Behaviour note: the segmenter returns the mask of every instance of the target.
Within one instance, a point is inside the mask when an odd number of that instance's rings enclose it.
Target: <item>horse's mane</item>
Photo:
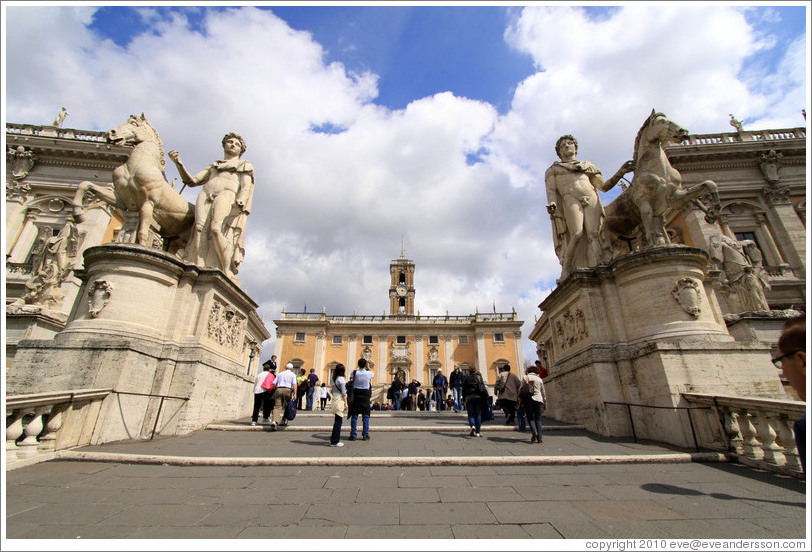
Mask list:
[[[166,164],[164,148],[161,140],[156,129],[152,126],[146,118],[140,118],[133,115],[130,117],[135,120],[137,125],[144,124],[149,128],[154,135],[158,146],[160,151],[159,155],[162,173],[164,173],[164,178],[166,178],[165,173]]]
[[[636,162],[638,157],[638,153],[640,141],[642,134],[648,127],[656,117],[661,116],[665,117],[665,113],[663,113],[652,110],[651,114],[646,120],[641,127],[638,132],[635,139],[634,146],[633,160]]]

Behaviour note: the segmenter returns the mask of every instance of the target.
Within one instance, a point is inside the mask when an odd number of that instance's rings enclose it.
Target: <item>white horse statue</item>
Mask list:
[[[74,214],[80,221],[87,209],[83,204],[84,195],[89,192],[103,201],[124,211],[138,211],[140,216],[135,242],[140,245],[151,246],[150,229],[154,221],[159,227],[159,235],[167,241],[179,240],[175,247],[181,247],[188,237],[194,222],[194,206],[181,196],[167,181],[165,174],[165,156],[161,140],[142,112],[140,116],[131,115],[126,122],[108,131],[107,140],[119,144],[135,144],[125,164],[114,169],[112,188],[99,186],[87,181],[80,183],[73,200]]]
[[[634,157],[634,176],[628,190],[606,208],[606,224],[609,231],[620,237],[631,237],[636,229],[641,229],[646,246],[665,245],[671,243],[664,225],[664,215],[668,209],[678,210],[690,202],[705,213],[705,220],[711,224],[715,222],[721,207],[716,184],[710,179],[688,189],[683,188],[681,175],[671,164],[663,148],[670,143],[679,143],[687,137],[688,131],[667,118],[664,114],[653,110],[640,129],[635,140]],[[710,207],[706,206],[699,198],[709,195]]]

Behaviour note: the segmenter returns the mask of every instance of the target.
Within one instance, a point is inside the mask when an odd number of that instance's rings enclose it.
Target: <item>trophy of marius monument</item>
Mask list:
[[[40,393],[61,390],[111,389],[115,391],[103,404],[94,435],[95,443],[149,434],[156,427],[161,434],[178,434],[196,430],[213,421],[238,418],[250,411],[252,387],[251,361],[259,356],[262,342],[271,337],[256,312],[257,305],[243,290],[238,279],[239,266],[244,257],[245,231],[255,183],[253,166],[241,157],[247,148],[242,136],[231,132],[222,139],[223,157],[193,175],[186,168],[175,150],[169,152],[185,186],[202,188],[193,206],[166,180],[164,148],[156,131],[142,113],[108,131],[108,141],[133,145],[128,161],[114,170],[112,186],[106,187],[82,181],[73,200],[76,225],[81,223],[93,201],[103,201],[118,210],[125,220],[113,243],[86,248],[83,268],[75,272],[83,283],[64,329],[51,340],[26,340],[19,342],[13,366],[6,375],[8,394]],[[60,242],[71,243],[69,234]]]
[[[765,282],[744,249],[724,234],[716,220],[720,207],[716,184],[708,180],[686,190],[680,174],[670,163],[663,146],[687,137],[687,131],[654,109],[636,136],[633,156],[606,182],[594,164],[576,159],[578,144],[573,135],[562,136],[555,145],[559,160],[546,171],[547,210],[551,218],[555,249],[563,270],[556,289],[538,306],[543,313],[530,336],[537,344],[539,357],[547,360],[550,375],[545,381],[550,399],[549,412],[554,419],[582,424],[603,435],[632,436],[631,415],[636,436],[691,447],[695,439],[686,414],[673,407],[686,406],[681,393],[699,393],[767,398],[787,398],[764,343],[736,341],[729,335],[715,289],[726,289],[728,303],[738,300],[744,310],[767,309],[762,288]],[[664,224],[668,211],[692,209],[703,215],[709,250],[672,243]],[[604,207],[597,192],[610,190],[628,172],[635,172],[631,183],[612,203]],[[720,288],[718,274],[717,266],[726,267],[725,285]],[[718,425],[707,424],[700,431],[718,431]]]

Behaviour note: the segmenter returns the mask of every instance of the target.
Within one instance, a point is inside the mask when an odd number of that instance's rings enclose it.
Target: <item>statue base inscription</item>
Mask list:
[[[13,365],[7,373],[7,392],[11,395],[82,389],[112,389],[117,392],[105,401],[94,434],[93,443],[147,436],[156,426],[159,434],[181,434],[196,430],[214,421],[243,417],[251,414],[254,367],[248,366],[269,334],[255,312],[257,305],[230,279],[217,269],[204,269],[190,265],[165,252],[133,244],[110,244],[89,248],[85,253],[85,270],[77,273],[83,282],[78,299],[63,330],[52,340],[20,340]]]
[[[685,405],[680,393],[701,393],[769,398],[786,398],[776,370],[771,364],[769,346],[763,343],[743,343],[735,341],[728,332],[712,284],[705,281],[710,259],[705,251],[684,246],[668,245],[631,253],[593,269],[575,271],[538,306],[544,312],[530,336],[538,344],[539,356],[547,360],[549,375],[545,382],[550,400],[548,415],[558,420],[586,425],[591,431],[610,436],[629,436],[633,434],[629,415],[633,417],[635,436],[687,447],[695,445],[687,412],[671,408]]]

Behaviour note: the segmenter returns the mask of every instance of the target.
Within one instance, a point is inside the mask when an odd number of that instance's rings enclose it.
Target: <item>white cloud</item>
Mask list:
[[[296,31],[268,11],[246,8],[206,13],[199,33],[178,13],[170,17],[146,8],[139,15],[153,25],[123,48],[95,36],[87,27],[94,8],[7,7],[6,116],[9,122],[49,123],[63,104],[71,112],[64,126],[104,130],[143,110],[159,132],[166,148],[179,150],[187,167],[195,172],[221,155],[220,138],[228,131],[239,131],[248,142],[245,157],[256,166],[257,188],[247,230],[247,255],[239,276],[270,328],[282,309],[318,311],[379,314],[388,308],[388,263],[399,255],[402,235],[407,255],[416,262],[417,307],[424,314],[456,314],[516,308],[529,335],[538,306],[560,272],[553,250],[542,182],[544,171],[555,159],[553,147],[558,135],[572,133],[579,138],[581,155],[611,174],[630,156],[635,133],[653,106],[695,132],[726,131],[730,111],[787,126],[787,107],[804,93],[805,65],[803,40],[790,50],[775,81],[776,94],[750,92],[737,75],[747,57],[768,44],[753,32],[738,9],[727,7],[677,8],[662,5],[616,9],[601,21],[590,21],[578,8],[525,9],[505,36],[520,50],[530,53],[542,70],[518,84],[510,112],[500,117],[493,105],[444,93],[416,99],[401,111],[376,105],[378,75],[350,73],[341,63],[326,63],[324,50],[308,32]],[[311,129],[327,124],[344,132],[323,135]],[[533,359],[534,345],[525,339],[525,351]],[[263,359],[272,353],[272,341],[265,343]],[[184,193],[192,201],[195,189]]]

